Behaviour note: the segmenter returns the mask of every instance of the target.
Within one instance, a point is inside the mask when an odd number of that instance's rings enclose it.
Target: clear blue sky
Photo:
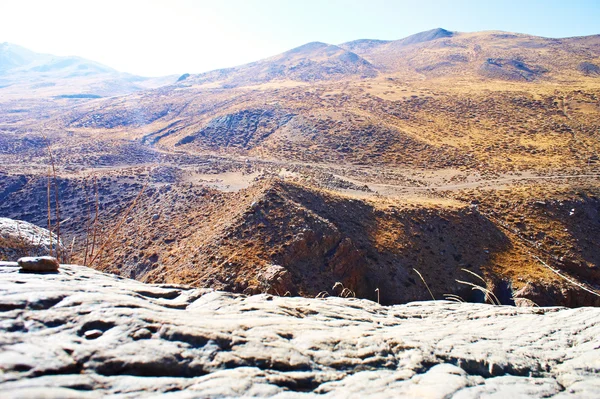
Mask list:
[[[36,51],[61,55],[77,55],[103,63],[122,71],[149,76],[200,72],[242,64],[273,55],[311,41],[320,41],[335,44],[362,38],[397,39],[422,31],[440,27],[455,31],[503,30],[552,37],[561,37],[600,34],[600,0],[495,0],[454,0],[450,1],[418,0],[407,1],[399,0],[179,0],[0,0],[0,40],[18,44]]]

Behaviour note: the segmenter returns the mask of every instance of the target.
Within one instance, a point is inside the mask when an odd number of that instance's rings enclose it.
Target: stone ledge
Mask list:
[[[366,300],[336,298],[317,299],[263,295],[249,296],[174,285],[149,285],[74,265],[62,265],[57,274],[42,275],[19,272],[15,263],[1,262],[0,269],[0,387],[4,397],[39,397],[41,391],[48,397],[149,397],[160,395],[182,398],[205,397],[268,397],[305,398],[314,396],[370,398],[415,397],[438,398],[475,398],[487,395],[535,397],[600,397],[600,349],[596,343],[600,332],[600,308],[521,308],[440,301],[421,302],[385,307]]]

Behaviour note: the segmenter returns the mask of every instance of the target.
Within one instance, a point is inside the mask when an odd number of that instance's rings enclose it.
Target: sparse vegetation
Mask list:
[[[384,304],[430,299],[508,303],[516,300],[530,304],[598,305],[599,179],[600,82],[577,50],[596,51],[594,37],[554,40],[519,35],[507,37],[492,32],[465,34],[436,30],[400,42],[371,41],[332,46],[314,43],[269,60],[236,69],[186,77],[182,82],[145,93],[86,101],[60,99],[0,100],[0,215],[49,226],[67,245],[59,257],[146,282],[184,283],[252,294],[261,292],[318,297],[333,295],[372,299]],[[270,268],[277,271],[267,279],[263,272]]]

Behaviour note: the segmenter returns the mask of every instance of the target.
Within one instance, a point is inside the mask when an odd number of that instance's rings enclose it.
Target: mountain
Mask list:
[[[356,54],[337,46],[319,42],[312,42],[293,49],[279,55],[256,62],[238,67],[213,71],[186,79],[185,84],[193,83],[198,84],[213,83],[217,82],[226,87],[265,83],[275,80],[279,81],[290,80],[302,82],[311,82],[329,80],[336,80],[350,77],[363,78],[371,78],[377,75],[376,69],[368,62]]]
[[[175,81],[175,77],[147,78],[119,72],[107,66],[78,57],[62,57],[46,54],[37,53],[20,46],[9,43],[1,43],[0,48],[0,92],[3,97],[21,98],[26,97],[53,96],[64,96],[78,98],[121,95],[164,85]]]
[[[5,43],[0,44],[0,74],[4,75],[5,74],[12,69],[15,69],[33,63],[38,59],[46,58],[47,60],[51,56],[45,56],[41,54],[37,54],[23,47],[5,42]]]
[[[47,223],[48,139],[59,170],[64,228],[81,249],[91,225],[89,215],[99,210],[103,232],[121,229],[110,236],[116,246],[102,255],[98,268],[142,280],[177,282],[244,292],[263,291],[265,275],[281,277],[287,292],[315,296],[339,281],[363,298],[373,298],[378,287],[381,301],[396,303],[429,297],[416,268],[437,299],[448,293],[473,301],[471,288],[458,284],[465,270],[479,274],[504,303],[523,289],[536,304],[596,305],[600,262],[598,202],[600,167],[600,36],[556,39],[496,31],[465,33],[436,29],[398,40],[360,40],[337,45],[314,42],[254,63],[195,75],[183,75],[172,84],[121,96],[84,101],[5,101],[0,109],[0,213],[40,225]],[[15,71],[37,68],[28,52],[16,51],[3,63]],[[72,74],[74,65],[57,68]],[[144,197],[134,198],[147,183]],[[80,248],[77,260],[86,260]]]
[[[576,78],[600,65],[600,50],[594,37],[582,38],[553,39],[521,34],[494,31],[469,33],[451,32],[441,29],[435,29],[395,41],[379,42],[374,45],[354,47],[354,42],[343,44],[342,48],[353,48],[356,53],[368,61],[380,71],[408,78],[429,78],[457,76],[481,80],[527,81],[540,80],[560,80]]]
[[[366,39],[360,39],[338,45],[340,47],[349,51],[356,52],[364,52],[370,49],[391,42],[386,40]]]
[[[441,28],[431,30],[422,32],[409,36],[405,38],[393,41],[380,40],[364,39],[357,40],[340,44],[340,47],[359,53],[363,53],[375,48],[388,44],[393,43],[392,46],[397,47],[406,46],[430,41],[442,38],[452,37],[454,33]]]
[[[107,73],[118,74],[116,70],[94,62],[77,57],[60,57],[47,54],[36,53],[23,47],[8,43],[2,43],[0,46],[0,76],[6,77],[14,74],[53,73],[59,74],[66,78],[73,77]]]
[[[487,168],[496,171],[522,170],[553,167],[580,167],[596,162],[598,144],[594,136],[600,122],[597,91],[600,84],[600,40],[597,36],[557,39],[502,32],[459,33],[436,29],[393,41],[361,40],[337,46],[314,42],[251,64],[186,77],[171,85],[122,97],[82,104],[50,118],[45,125],[58,131],[103,132],[166,150],[199,153],[215,152],[258,157],[270,156],[300,162],[317,162],[401,166]],[[12,113],[4,113],[6,122],[22,123]]]
[[[453,32],[438,28],[393,41],[364,39],[344,43],[337,46],[319,42],[309,43],[276,56],[242,66],[214,71],[189,77],[183,84],[212,85],[209,87],[236,87],[261,84],[269,82],[307,82],[369,79],[383,74],[405,79],[464,77],[480,80],[526,81],[543,80],[562,80],[600,74],[600,49],[598,37],[588,37],[556,39],[496,31],[467,33]]]
[[[173,85],[129,96],[80,106],[61,115],[56,128],[114,132],[163,149],[200,153],[217,151],[240,156],[262,156],[266,154],[300,162],[324,162],[418,167],[484,167],[503,171],[594,163],[597,142],[594,137],[598,124],[597,86],[600,61],[596,37],[561,39],[550,39],[518,34],[495,32],[461,33],[437,29],[396,41],[363,40],[336,46],[314,42],[264,60],[234,68],[189,76]],[[590,92],[581,92],[581,87],[589,87]]]

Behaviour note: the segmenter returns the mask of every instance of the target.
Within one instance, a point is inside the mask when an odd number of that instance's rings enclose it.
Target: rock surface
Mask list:
[[[51,247],[56,250],[57,237],[46,229],[37,226],[28,222],[0,217],[0,260],[15,259],[26,256],[41,256],[48,255]],[[52,244],[50,238],[52,236]]]
[[[345,398],[392,397],[446,398],[513,397],[600,397],[600,308],[520,308],[446,302],[419,302],[387,307],[365,300],[336,298],[315,299],[268,296],[250,296],[170,285],[149,285],[77,266],[63,265],[58,273],[43,275],[20,273],[16,263],[1,263],[0,270],[0,390],[4,398],[43,397],[160,397],[185,398],[253,397],[303,398],[316,396]]]

